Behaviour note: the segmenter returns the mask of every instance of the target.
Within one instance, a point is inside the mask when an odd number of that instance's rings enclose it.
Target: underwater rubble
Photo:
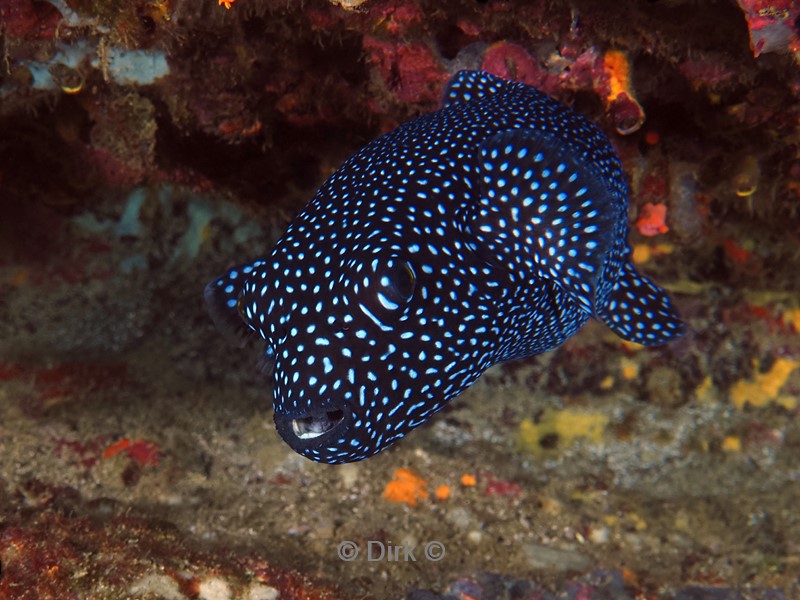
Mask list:
[[[800,595],[800,239],[800,7],[789,0],[623,0],[611,4],[580,0],[305,0],[0,0],[0,535],[0,598],[179,598],[271,600],[293,598],[775,598]],[[533,85],[586,115],[608,133],[629,177],[632,260],[669,289],[691,330],[680,342],[654,350],[623,342],[593,324],[552,353],[496,367],[414,436],[372,460],[339,467],[311,464],[280,443],[269,411],[271,387],[257,367],[257,350],[225,347],[204,311],[202,285],[234,259],[264,254],[326,177],[351,153],[409,118],[436,109],[449,76],[468,67]],[[416,560],[375,559],[367,552],[418,548]],[[363,552],[350,561],[336,552],[345,541]],[[418,553],[435,542],[447,551],[435,557]]]

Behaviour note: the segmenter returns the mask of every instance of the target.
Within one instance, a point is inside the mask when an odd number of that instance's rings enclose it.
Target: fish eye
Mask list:
[[[416,274],[412,264],[408,260],[396,257],[385,262],[376,272],[378,285],[377,297],[380,304],[385,310],[394,311],[405,306],[410,300],[413,295],[416,285]]]

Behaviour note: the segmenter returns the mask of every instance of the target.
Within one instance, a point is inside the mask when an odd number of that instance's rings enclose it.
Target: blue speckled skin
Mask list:
[[[480,72],[462,71],[450,82],[442,109],[411,121],[371,143],[345,162],[324,184],[267,257],[235,268],[207,285],[206,298],[215,320],[224,327],[242,323],[266,341],[265,359],[274,363],[274,406],[277,431],[299,454],[328,464],[357,461],[381,451],[425,421],[497,362],[534,355],[557,347],[594,315],[625,339],[651,345],[663,343],[682,333],[683,325],[663,292],[631,267],[627,242],[627,187],[619,162],[605,136],[583,117],[529,87]]]

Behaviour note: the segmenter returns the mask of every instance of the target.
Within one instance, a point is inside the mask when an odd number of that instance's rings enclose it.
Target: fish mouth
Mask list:
[[[335,445],[346,436],[354,420],[354,413],[346,406],[333,406],[315,408],[299,412],[292,412],[288,413],[276,410],[274,416],[277,431],[282,439],[294,450],[304,455],[313,454],[321,451],[323,447]]]
[[[343,410],[332,410],[299,418],[291,419],[292,430],[296,437],[302,440],[311,440],[324,435],[333,429],[343,421],[345,416]]]

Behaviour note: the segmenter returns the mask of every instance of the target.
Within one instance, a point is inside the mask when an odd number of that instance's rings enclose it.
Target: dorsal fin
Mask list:
[[[503,86],[509,85],[508,82],[483,71],[461,70],[455,74],[449,82],[443,94],[442,107],[446,107],[456,103],[464,102],[488,96],[494,94]]]
[[[625,235],[625,231],[615,231],[616,222],[624,222],[624,204],[609,192],[603,180],[580,160],[559,140],[554,140],[541,130],[518,129],[499,133],[481,145],[478,159],[480,201],[474,220],[469,226],[480,247],[501,265],[554,281],[575,299],[584,310],[594,313],[598,282],[616,235]]]

